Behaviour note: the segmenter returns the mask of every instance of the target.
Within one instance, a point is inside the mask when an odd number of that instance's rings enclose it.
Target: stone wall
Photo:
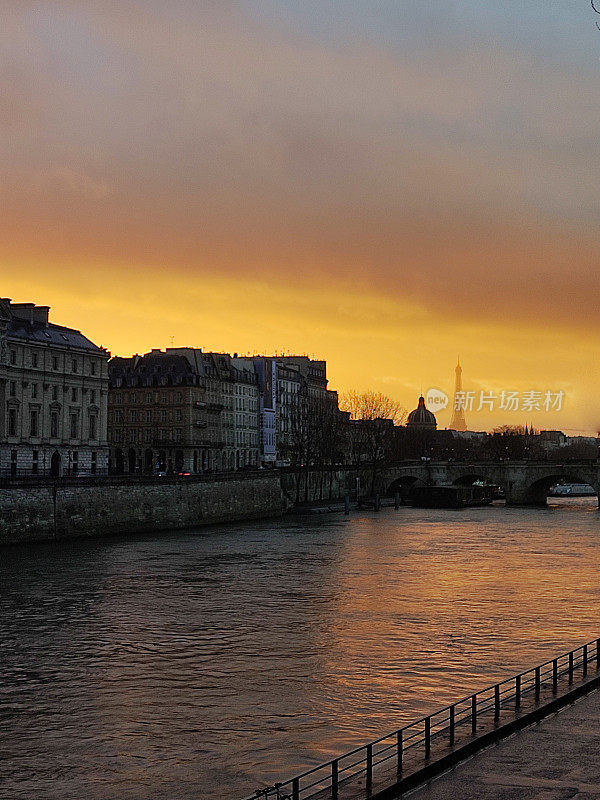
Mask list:
[[[345,467],[327,467],[322,470],[311,468],[307,470],[303,469],[296,470],[292,468],[281,470],[281,485],[285,495],[292,504],[300,506],[313,503],[326,503],[330,501],[341,501],[348,495],[355,500],[357,496],[357,489],[360,497],[366,497],[370,495],[373,481],[373,472],[371,468],[367,467],[343,466]]]
[[[102,480],[85,483],[62,481],[33,484],[19,483],[0,488],[0,544],[177,529],[191,528],[208,524],[270,517],[282,514],[290,505],[283,494],[278,473],[267,473],[258,476],[214,478],[210,480],[162,479],[137,483]]]

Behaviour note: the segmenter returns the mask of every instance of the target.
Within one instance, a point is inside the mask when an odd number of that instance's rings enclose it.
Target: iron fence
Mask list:
[[[305,800],[327,790],[332,800],[337,800],[339,787],[343,781],[363,777],[367,795],[372,786],[374,769],[384,764],[394,767],[399,780],[402,776],[407,753],[417,753],[425,763],[430,757],[433,742],[453,746],[458,730],[476,736],[478,722],[485,712],[493,712],[494,721],[499,721],[501,710],[511,708],[518,713],[524,696],[533,696],[537,703],[543,689],[551,689],[553,695],[557,694],[559,680],[567,675],[569,684],[573,682],[577,670],[583,679],[587,676],[590,663],[594,664],[596,671],[600,671],[600,638],[598,638],[500,682],[481,690],[392,732],[299,774],[290,779],[256,791],[244,800]]]

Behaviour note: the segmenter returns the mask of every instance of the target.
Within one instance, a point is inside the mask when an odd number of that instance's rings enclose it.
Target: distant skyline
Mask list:
[[[384,391],[412,410],[421,388],[437,387],[452,395],[456,354],[460,351],[465,390],[565,391],[561,413],[467,413],[468,427],[486,429],[505,422],[592,432],[600,428],[599,328],[600,38],[590,4],[417,0],[257,0],[196,3],[191,0],[8,1],[3,17],[0,134],[3,145],[0,238],[3,296],[51,305],[53,320],[76,327],[120,356],[175,344],[232,352],[292,350],[327,359],[332,388]],[[450,422],[449,409],[438,414],[442,428]]]

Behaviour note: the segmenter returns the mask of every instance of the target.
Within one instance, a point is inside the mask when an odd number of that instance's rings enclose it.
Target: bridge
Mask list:
[[[410,486],[470,485],[479,480],[501,487],[504,491],[507,505],[545,506],[549,489],[558,482],[590,484],[598,495],[600,488],[600,460],[584,460],[559,462],[530,460],[482,461],[474,462],[423,460],[413,460],[377,466],[371,464],[351,465],[337,465],[303,468],[291,467],[279,469],[282,489],[291,505],[324,501],[341,500],[347,495],[364,498],[377,494],[382,497],[393,497],[396,492],[402,493]]]
[[[409,486],[418,485],[471,485],[478,480],[498,485],[504,490],[507,505],[545,505],[549,488],[561,481],[591,485],[598,495],[600,487],[600,462],[583,460],[560,463],[545,461],[464,462],[444,461],[422,461],[404,462],[382,469],[376,480],[377,489],[381,495],[391,496]]]

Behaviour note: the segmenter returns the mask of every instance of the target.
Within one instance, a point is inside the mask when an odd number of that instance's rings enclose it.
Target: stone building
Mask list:
[[[90,341],[77,330],[49,322],[49,307],[26,303],[13,303],[7,298],[0,298],[0,473],[11,476],[39,475],[46,476],[105,474],[108,464],[107,419],[108,361],[110,354]]]
[[[196,348],[169,348],[127,358],[113,358],[109,365],[110,380],[109,403],[109,436],[111,448],[111,469],[116,472],[135,473],[177,472],[192,473],[226,471],[258,463],[258,389],[255,374],[243,365],[236,366],[229,355],[206,353]]]
[[[277,466],[287,466],[292,462],[297,443],[299,416],[302,412],[301,405],[303,401],[303,379],[296,365],[277,362],[277,398],[276,421]]]
[[[328,383],[327,374],[327,363],[323,360],[315,360],[311,359],[307,356],[282,356],[277,358],[278,364],[290,368],[296,369],[304,384],[307,395],[313,398],[322,399],[327,399],[327,387]]]
[[[324,413],[321,404],[325,404],[339,414],[337,393],[327,389],[328,380],[325,361],[315,361],[306,356],[254,356],[239,359],[253,365],[258,381],[260,413],[260,460],[266,466],[285,466],[303,459],[301,453],[306,451],[308,446],[307,440],[311,434],[309,420],[311,416]],[[340,457],[336,451],[336,458]]]
[[[205,451],[212,446],[207,437],[208,421],[205,398],[206,392],[202,379],[184,356],[154,350],[142,356],[136,355],[129,358],[113,358],[109,363],[108,429],[111,458],[110,462],[111,470],[116,473],[142,473],[200,471]]]
[[[277,424],[276,420],[277,408],[277,360],[273,357],[253,356],[251,357],[240,357],[236,361],[246,363],[255,373],[257,382],[258,394],[258,403],[259,451],[258,460],[261,465],[267,467],[275,466],[277,458]]]
[[[260,465],[260,411],[258,377],[253,365],[248,364],[244,359],[240,359],[234,356],[231,360],[232,394],[232,403],[229,410],[233,431],[234,450],[229,452],[229,466],[235,465],[236,468],[251,467],[256,467]]]
[[[407,419],[406,427],[415,430],[436,430],[437,426],[437,421],[435,415],[426,408],[424,396],[422,394],[419,398],[417,408],[410,412]]]
[[[224,471],[232,471],[243,467],[257,466],[259,461],[259,430],[258,385],[256,373],[253,366],[240,359],[227,354],[202,352],[204,374],[207,390],[207,408],[210,414],[209,420],[212,424],[212,434],[219,444],[213,453],[208,453],[209,459],[204,468],[209,470]]]

